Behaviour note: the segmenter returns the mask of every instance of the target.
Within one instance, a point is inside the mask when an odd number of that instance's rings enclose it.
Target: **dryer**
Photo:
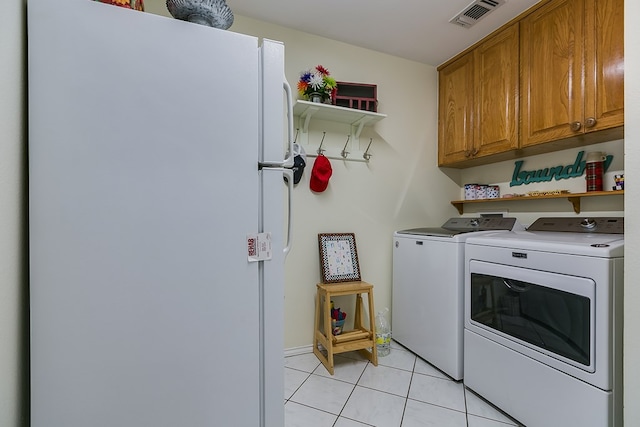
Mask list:
[[[567,217],[563,218],[539,218],[525,232],[490,234],[468,239],[466,244],[464,362],[466,385],[519,421],[529,426],[570,425],[589,427],[612,427],[622,424],[622,326],[624,242],[624,219],[620,217],[585,218]]]

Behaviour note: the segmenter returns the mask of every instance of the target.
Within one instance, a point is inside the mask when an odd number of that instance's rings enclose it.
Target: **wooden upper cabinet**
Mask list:
[[[584,15],[583,0],[559,0],[539,9],[521,21],[521,43],[522,95],[521,100],[522,122],[522,134],[521,145],[525,146],[573,136],[575,131],[571,129],[571,123],[583,121],[582,71],[584,38],[583,34]]]
[[[480,158],[515,149],[518,143],[519,27],[517,23],[506,28],[488,39],[471,51],[443,67],[439,71],[439,166],[460,166]]]
[[[521,21],[521,112],[522,116],[520,146],[525,147],[576,136],[595,131],[620,126],[623,122],[623,0],[555,0],[536,10]]]
[[[474,73],[473,60],[473,53],[469,53],[451,63],[439,72],[439,116],[438,120],[439,144],[438,154],[440,166],[467,160],[473,147],[473,86]]]
[[[624,0],[544,0],[489,37],[439,67],[438,166],[467,167],[622,138],[624,119]]]
[[[519,24],[514,24],[482,43],[474,52],[475,66],[475,103],[474,150],[476,156],[487,156],[518,148],[519,114]]]
[[[585,21],[587,26],[590,30],[586,32],[585,51],[585,63],[589,65],[585,69],[585,122],[586,130],[601,130],[624,125],[624,33],[623,29],[624,19],[624,0],[586,0]],[[595,119],[595,124],[590,128],[591,123],[590,118]]]

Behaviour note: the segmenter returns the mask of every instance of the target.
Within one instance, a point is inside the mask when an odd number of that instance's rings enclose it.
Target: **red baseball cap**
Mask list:
[[[322,154],[317,156],[312,169],[310,180],[310,189],[315,192],[323,192],[327,188],[329,180],[332,174],[332,168],[328,158]]]

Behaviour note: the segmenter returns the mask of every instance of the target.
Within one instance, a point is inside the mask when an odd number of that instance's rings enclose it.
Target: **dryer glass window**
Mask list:
[[[587,297],[533,283],[485,274],[471,273],[471,319],[487,327],[587,366],[591,364],[590,356],[591,340],[590,327],[591,323],[591,300]]]

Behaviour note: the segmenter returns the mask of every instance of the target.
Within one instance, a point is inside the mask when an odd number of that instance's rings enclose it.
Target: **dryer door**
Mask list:
[[[546,355],[589,372],[595,372],[594,353],[595,329],[595,283],[592,279],[483,262],[474,260],[470,262],[470,309],[469,318],[470,324],[487,333],[498,336],[505,341],[514,343],[531,350],[527,352],[535,358]]]

